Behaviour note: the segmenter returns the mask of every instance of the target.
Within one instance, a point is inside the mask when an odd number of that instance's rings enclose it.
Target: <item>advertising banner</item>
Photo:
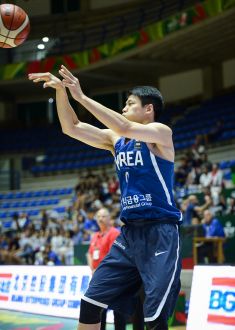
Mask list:
[[[91,276],[91,272],[89,266],[13,266],[0,266],[0,309],[5,309],[47,315],[78,319],[80,306],[80,301],[88,286]]]
[[[197,266],[194,268],[189,310],[187,326],[187,330],[196,330],[200,329],[207,330],[235,330],[235,267],[225,266]]]

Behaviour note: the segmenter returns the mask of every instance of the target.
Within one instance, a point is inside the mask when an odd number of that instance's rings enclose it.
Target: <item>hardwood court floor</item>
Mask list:
[[[26,313],[4,310],[0,310],[0,330],[77,330],[77,319],[70,319],[54,317]],[[186,327],[172,327],[168,330],[186,330]],[[106,325],[106,330],[114,330],[114,326],[111,324]],[[132,330],[132,325],[128,325],[125,330]]]

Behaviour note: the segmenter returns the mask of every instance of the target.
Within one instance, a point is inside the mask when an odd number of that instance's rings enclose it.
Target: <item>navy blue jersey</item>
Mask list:
[[[125,144],[125,138],[121,137],[115,145],[115,158],[117,173],[119,177],[121,194],[121,220],[125,223],[129,223],[135,220],[149,220],[154,221],[165,220],[180,223],[182,218],[181,213],[176,207],[173,196],[173,187],[174,163],[154,155],[149,149],[146,143],[132,139]]]

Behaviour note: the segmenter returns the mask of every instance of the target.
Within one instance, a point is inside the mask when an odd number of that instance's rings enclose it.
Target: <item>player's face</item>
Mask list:
[[[143,107],[140,99],[139,98],[139,97],[132,95],[130,95],[127,100],[126,103],[126,104],[122,111],[122,115],[126,118],[131,121],[142,123],[144,120],[144,107]]]

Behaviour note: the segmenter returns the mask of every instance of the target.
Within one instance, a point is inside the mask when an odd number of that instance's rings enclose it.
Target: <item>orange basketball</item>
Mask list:
[[[26,39],[30,31],[30,24],[28,16],[23,9],[15,5],[11,4],[2,4],[0,7],[0,48],[11,48],[16,47],[23,43]]]

